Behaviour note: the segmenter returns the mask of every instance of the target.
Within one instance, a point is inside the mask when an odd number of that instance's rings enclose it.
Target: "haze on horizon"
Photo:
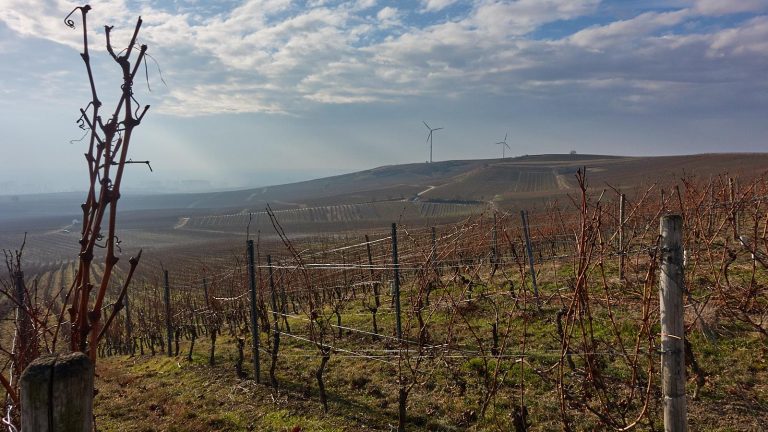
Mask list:
[[[153,105],[132,141],[132,158],[151,160],[155,173],[134,165],[125,177],[125,190],[148,191],[247,187],[288,182],[396,163],[423,162],[429,157],[424,122],[443,129],[434,135],[434,160],[500,158],[499,142],[508,131],[509,155],[576,152],[597,154],[656,155],[733,151],[764,152],[768,146],[768,0],[654,0],[636,3],[617,0],[415,0],[409,1],[257,0],[206,2],[190,0],[94,1],[89,17],[92,57],[102,98],[108,106],[119,87],[119,71],[104,50],[103,24],[114,25],[116,45],[124,45],[139,14],[144,20],[140,39],[157,63],[148,62],[150,92],[144,79],[135,83],[137,100]],[[79,3],[57,0],[0,0],[0,127],[0,194],[81,190],[86,186],[83,143],[69,143],[83,135],[74,122],[90,96],[80,53],[80,33],[65,26],[62,19]]]

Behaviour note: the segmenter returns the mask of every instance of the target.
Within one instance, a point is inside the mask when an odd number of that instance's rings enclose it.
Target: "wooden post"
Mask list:
[[[287,313],[288,315],[287,302],[287,296],[285,288],[285,282],[281,280],[280,285],[280,297],[281,305],[280,309],[283,316],[283,322],[285,326],[285,332],[291,335],[291,328],[289,323]]]
[[[708,217],[707,234],[710,235],[712,231],[713,221],[713,214],[715,205],[714,192],[714,185],[712,179],[712,175],[710,175],[709,182],[709,208]]]
[[[132,323],[131,319],[129,297],[128,292],[126,292],[124,298],[124,304],[126,316],[126,320],[125,325],[126,331],[127,341],[129,345],[129,352],[132,357],[135,353],[135,350],[132,329]]]
[[[536,277],[534,258],[531,244],[529,226],[528,216],[526,211],[521,210],[521,214],[525,239],[530,272],[532,280],[532,285],[534,290],[534,294],[537,306],[537,309],[540,309],[540,305]]]
[[[254,245],[253,240],[247,240],[247,251],[250,297],[251,320],[252,340],[252,351],[255,381],[260,384],[260,368],[259,345],[259,331],[257,311],[256,284],[256,278],[254,260]]]
[[[495,272],[498,265],[498,256],[497,221],[497,215],[494,211],[493,217],[492,240],[492,256],[491,258],[493,266],[493,271]]]
[[[437,272],[437,254],[436,237],[437,239],[436,232],[436,227],[432,226],[431,229],[431,262],[433,269],[433,271]]]
[[[15,340],[16,363],[14,366],[16,371],[23,371],[31,361],[38,356],[38,342],[37,337],[27,305],[30,304],[26,297],[26,289],[23,271],[15,271],[13,274],[15,293],[15,300],[17,304],[18,335]]]
[[[729,186],[729,204],[731,209],[731,213],[733,232],[733,236],[734,240],[738,241],[739,239],[740,228],[739,223],[739,213],[737,209],[736,199],[737,195],[737,190],[736,192],[737,184],[733,178],[728,178]]]
[[[204,294],[206,309],[210,309],[209,293],[208,288],[207,279],[204,277],[202,281],[203,282]]]
[[[664,423],[666,432],[680,432],[687,431],[687,407],[685,387],[685,380],[684,321],[683,301],[684,281],[682,237],[683,220],[680,215],[669,215],[661,217],[660,228],[662,238],[661,251],[660,299],[662,388],[664,397]]]
[[[620,195],[619,210],[619,231],[618,235],[619,245],[619,254],[620,258],[619,269],[619,276],[620,282],[623,282],[625,278],[625,259],[624,240],[625,218],[625,211],[626,197],[623,193]]]
[[[171,315],[170,300],[170,294],[169,277],[168,270],[164,270],[164,291],[165,313],[167,336],[167,353],[169,357],[173,356],[172,346],[173,338],[172,319]]]
[[[397,227],[396,223],[392,223],[392,252],[394,276],[394,296],[396,316],[396,330],[398,341],[398,349],[400,357],[400,363],[402,363],[403,344],[402,343],[401,311],[400,292],[400,283],[397,236]],[[399,383],[398,404],[398,432],[405,432],[406,410],[407,394],[403,376],[400,370],[398,379]]]
[[[272,360],[269,372],[270,376],[270,380],[272,387],[276,389],[278,388],[278,384],[275,373],[276,366],[279,349],[280,341],[279,316],[278,315],[277,297],[275,285],[271,255],[267,255],[267,261],[269,272],[269,282],[271,294],[271,304],[273,319],[273,331]]]
[[[32,362],[22,375],[20,380],[21,390],[21,424],[24,432],[80,432],[93,430],[93,416],[94,368],[88,357],[84,353],[77,352],[71,354],[41,357]]]
[[[375,276],[373,268],[373,262],[372,253],[369,236],[366,233],[365,237],[367,253],[368,263],[370,272],[371,280],[373,284],[373,290],[375,303],[375,307],[378,309],[380,306],[380,291],[379,284],[375,280]]]
[[[275,330],[278,331],[277,324],[278,326],[277,297],[274,280],[273,267],[272,262],[271,255],[267,255],[267,261],[269,273],[269,282],[270,286],[271,302],[273,317],[275,324]]]
[[[392,247],[393,269],[394,273],[393,277],[394,291],[393,295],[395,304],[396,320],[396,333],[399,342],[402,342],[401,312],[400,291],[400,276],[398,254],[397,231],[397,224],[392,222]]]

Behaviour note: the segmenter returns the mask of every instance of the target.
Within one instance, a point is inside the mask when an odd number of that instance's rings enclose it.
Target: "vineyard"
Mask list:
[[[200,430],[229,430],[256,429],[388,430],[397,426],[410,430],[663,430],[658,283],[664,250],[659,245],[659,219],[670,213],[682,215],[685,276],[684,315],[690,428],[694,430],[759,430],[768,410],[768,234],[768,178],[760,177],[741,185],[723,175],[706,181],[688,177],[672,188],[653,187],[625,198],[617,191],[592,191],[581,171],[575,180],[582,191],[567,204],[557,203],[526,213],[486,210],[454,224],[432,225],[398,223],[384,229],[295,237],[282,224],[316,220],[312,208],[188,220],[190,227],[245,226],[241,246],[162,256],[141,262],[123,306],[97,351],[108,365],[153,365],[162,358],[228,385],[230,401],[257,398],[260,412],[283,412],[280,418],[243,413],[238,419],[215,414],[215,423],[201,424]],[[52,262],[27,282],[44,304],[55,304],[51,316],[61,313],[61,301],[76,272],[74,262]],[[156,430],[126,422],[132,416],[107,408],[96,416],[106,430]],[[154,413],[174,404],[170,395],[159,405],[143,396],[133,401]],[[358,206],[342,206],[325,218],[362,218]],[[182,418],[162,418],[163,429],[193,430]],[[209,409],[203,396],[189,403],[192,417]],[[104,311],[113,309],[120,287],[114,286]],[[112,405],[108,394],[96,404]],[[116,390],[123,395],[133,378]],[[419,211],[429,212],[429,204],[418,203]],[[104,268],[93,266],[96,281]],[[156,371],[141,373],[160,379]]]
[[[282,224],[302,232],[308,232],[348,230],[368,226],[380,226],[382,220],[398,220],[405,221],[430,220],[441,221],[466,217],[480,213],[487,208],[487,203],[452,203],[395,201],[372,203],[337,205],[273,211]],[[195,230],[214,230],[243,233],[249,226],[255,230],[271,230],[271,223],[266,211],[254,212],[243,211],[237,214],[201,216],[182,219],[176,228]]]

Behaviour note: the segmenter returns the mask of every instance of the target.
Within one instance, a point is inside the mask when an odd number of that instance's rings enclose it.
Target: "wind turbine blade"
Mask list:
[[[505,133],[505,136],[503,142],[506,143],[508,133]]]
[[[441,127],[439,128],[432,129],[432,131],[441,130],[445,128]]]
[[[511,147],[505,142],[503,143],[505,147],[511,150]]]
[[[431,131],[432,130],[428,124],[424,121],[423,120],[424,125]]]
[[[430,129],[430,132],[427,137],[426,140],[426,142],[429,142],[432,135],[432,131]]]

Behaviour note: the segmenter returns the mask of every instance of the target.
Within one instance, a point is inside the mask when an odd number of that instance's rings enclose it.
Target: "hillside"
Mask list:
[[[327,205],[338,205],[385,201],[413,200],[430,201],[495,201],[507,205],[516,199],[545,198],[571,190],[573,175],[578,168],[585,166],[589,171],[592,185],[605,185],[628,188],[690,174],[705,176],[730,172],[738,176],[752,176],[768,169],[768,153],[725,153],[714,154],[650,157],[630,157],[595,155],[535,155],[504,159],[464,160],[384,166],[347,174],[288,184],[221,192],[183,194],[137,195],[126,194],[121,202],[123,211],[182,209],[229,210],[233,209],[259,211],[268,203],[274,208],[297,208]],[[7,220],[21,217],[55,215],[77,215],[82,193],[30,195],[20,197],[0,196],[0,219]]]
[[[169,242],[198,243],[202,232],[210,235],[243,233],[250,222],[252,230],[272,231],[272,226],[263,210],[269,203],[287,229],[294,232],[331,231],[358,229],[379,226],[396,220],[421,224],[449,222],[491,208],[506,209],[533,208],[553,199],[563,198],[575,190],[574,174],[580,167],[587,167],[590,187],[597,189],[616,187],[630,194],[641,191],[653,183],[668,183],[690,174],[703,179],[724,173],[745,179],[763,173],[768,166],[768,154],[741,154],[733,153],[654,157],[630,157],[595,155],[536,155],[505,159],[465,160],[385,166],[347,174],[283,185],[212,193],[149,195],[125,195],[122,200],[120,222],[126,241],[132,237],[143,239],[169,235]],[[70,228],[73,219],[79,218],[80,193],[17,196],[0,196],[0,231],[5,237],[29,231],[31,243],[37,242],[34,233],[53,233]],[[20,241],[16,238],[1,243],[9,248]]]
[[[546,200],[555,195],[562,195],[573,190],[576,169],[587,167],[592,186],[601,188],[607,185],[629,189],[661,181],[668,181],[692,174],[703,178],[728,172],[736,176],[750,177],[768,169],[768,154],[756,154],[713,154],[655,157],[627,157],[596,155],[538,155],[504,159],[465,160],[385,166],[342,175],[283,185],[217,193],[127,198],[125,206],[139,207],[141,199],[148,208],[161,208],[262,210],[268,202],[273,208],[285,209],[391,201],[419,201],[472,203],[493,201],[502,206],[511,206],[517,200]]]

